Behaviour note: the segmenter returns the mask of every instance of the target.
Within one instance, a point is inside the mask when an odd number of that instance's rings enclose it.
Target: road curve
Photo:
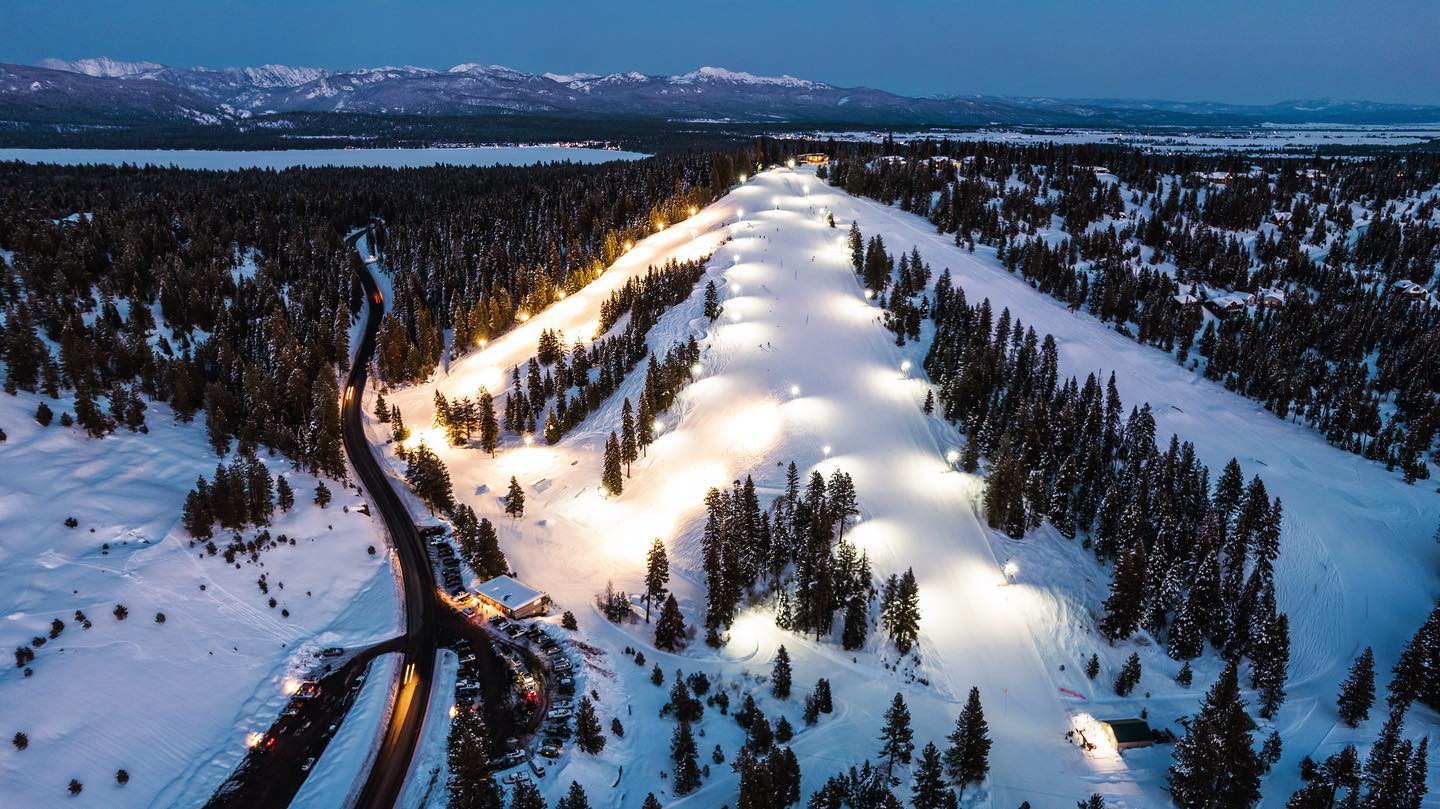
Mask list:
[[[423,541],[401,498],[375,458],[364,431],[360,408],[383,308],[380,289],[370,271],[361,274],[367,302],[365,325],[342,396],[341,416],[344,447],[358,478],[383,520],[394,547],[403,585],[406,628],[402,643],[401,680],[392,699],[387,727],[371,770],[355,804],[356,809],[390,809],[398,799],[419,741],[430,699],[437,645],[436,624],[436,582]]]

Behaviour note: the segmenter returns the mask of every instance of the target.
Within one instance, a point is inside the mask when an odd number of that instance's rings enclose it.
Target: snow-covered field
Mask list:
[[[1440,500],[1428,486],[1406,486],[1381,467],[1327,446],[1314,432],[1285,422],[1081,314],[1073,314],[1001,269],[990,250],[965,253],[919,218],[830,189],[806,171],[763,173],[694,217],[642,242],[599,281],[451,367],[432,383],[390,394],[410,424],[449,464],[458,497],[498,524],[504,549],[523,580],[547,590],[580,618],[580,638],[590,645],[582,690],[596,690],[603,724],[613,715],[644,734],[613,739],[600,757],[569,752],[542,782],[552,798],[576,778],[600,806],[630,806],[667,784],[669,719],[651,728],[674,669],[705,671],[739,693],[752,690],[772,722],[782,713],[798,728],[802,696],[819,675],[833,682],[838,713],[795,737],[807,795],[834,771],[876,755],[881,716],[892,693],[903,691],[915,720],[917,743],[944,738],[970,685],[979,686],[995,740],[988,806],[1068,806],[1096,790],[1123,807],[1161,806],[1168,746],[1111,757],[1087,757],[1063,738],[1076,717],[1149,714],[1152,724],[1170,726],[1195,707],[1217,671],[1214,659],[1198,661],[1195,686],[1183,690],[1170,678],[1179,667],[1144,642],[1108,649],[1092,628],[1109,578],[1085,551],[1045,529],[1018,543],[988,530],[974,516],[981,479],[948,470],[942,456],[961,439],[946,425],[921,413],[924,381],[902,378],[901,362],[910,359],[918,375],[924,343],[896,348],[855,281],[841,240],[851,219],[896,250],[916,245],[938,275],[947,266],[973,303],[983,297],[1058,341],[1065,374],[1115,371],[1126,406],[1151,402],[1162,437],[1177,431],[1215,471],[1233,456],[1286,503],[1279,606],[1291,616],[1293,644],[1288,700],[1273,724],[1286,739],[1285,757],[1265,782],[1266,806],[1281,806],[1298,783],[1297,762],[1373,737],[1375,723],[1350,731],[1337,722],[1333,700],[1350,659],[1364,645],[1374,645],[1382,684],[1402,645],[1434,604]],[[704,592],[698,549],[704,491],[752,473],[766,502],[783,484],[783,463],[793,459],[803,470],[844,468],[855,480],[863,517],[850,536],[868,551],[878,576],[913,566],[921,583],[923,621],[919,670],[895,666],[895,654],[875,637],[860,655],[777,630],[765,605],[755,605],[737,619],[730,644],[718,653],[697,642],[679,656],[655,650],[646,625],[611,626],[591,605],[609,579],[621,590],[639,591],[645,547],[658,535],[670,549],[675,589],[690,625],[703,618]],[[506,389],[510,367],[531,357],[541,328],[590,337],[601,299],[649,263],[706,254],[717,249],[707,275],[721,287],[725,313],[714,325],[701,316],[699,293],[664,316],[649,338],[653,350],[694,333],[702,342],[702,373],[661,420],[665,427],[619,498],[597,492],[604,437],[618,425],[621,396],[638,396],[639,376],[557,446],[510,446],[492,460],[478,449],[450,448],[429,424],[435,388],[452,397]],[[780,704],[760,685],[781,642],[795,658],[797,695]],[[699,741],[702,763],[717,742],[732,757],[741,740],[739,726],[709,709]],[[686,805],[712,806],[734,799],[735,775],[720,764]],[[1140,651],[1146,673],[1131,699],[1114,698],[1108,681],[1130,651]],[[526,488],[526,516],[510,521],[499,499],[511,474]],[[1104,660],[1101,678],[1089,682],[1079,670],[1092,650]],[[1020,567],[1013,586],[1003,586],[1000,565],[1012,558]],[[648,682],[651,661],[668,673],[663,689]],[[620,649],[642,649],[648,662],[637,668]],[[819,212],[832,209],[842,228],[825,227]]]
[[[0,148],[0,160],[69,165],[118,165],[123,164],[167,166],[185,169],[228,170],[263,168],[280,170],[297,167],[374,167],[403,168],[442,165],[468,166],[523,165],[561,161],[580,163],[601,163],[616,160],[633,160],[649,156],[642,153],[605,149],[555,146],[484,146],[480,147],[390,149],[370,148],[342,149],[308,149],[257,151],[203,150],[82,149],[36,149]]]
[[[334,499],[324,511],[310,502],[317,482],[279,458],[264,458],[273,474],[284,474],[295,489],[296,507],[286,515],[277,511],[269,533],[294,538],[295,544],[263,550],[258,564],[231,565],[190,542],[179,521],[183,499],[199,475],[211,476],[217,460],[207,443],[202,414],[191,425],[176,424],[166,404],[149,403],[147,436],[122,430],[97,442],[76,428],[40,427],[33,417],[39,395],[0,395],[0,423],[8,437],[0,446],[0,644],[8,651],[43,635],[29,678],[9,661],[0,670],[0,803],[6,806],[189,807],[200,806],[242,758],[248,735],[268,729],[286,700],[285,684],[311,669],[322,646],[361,646],[399,633],[397,592],[378,523],[356,510],[361,498],[331,481]],[[46,400],[56,414],[73,409],[73,400]],[[10,744],[16,731],[29,737],[24,751]],[[72,777],[85,786],[78,798],[67,795]],[[59,637],[49,638],[52,618],[65,622]],[[255,580],[268,573],[269,596],[261,593]],[[116,785],[118,769],[129,772],[128,785]],[[112,614],[118,604],[129,610],[123,622]],[[74,616],[78,609],[92,622],[88,630]]]

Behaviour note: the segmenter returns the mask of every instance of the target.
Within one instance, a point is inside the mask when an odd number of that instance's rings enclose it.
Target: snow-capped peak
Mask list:
[[[810,89],[827,88],[826,84],[784,75],[776,77],[766,76],[758,76],[744,71],[733,71],[723,68],[706,66],[694,71],[670,78],[670,82],[676,84],[688,84],[726,82],[737,84],[776,86]]]
[[[259,67],[248,67],[235,69],[249,84],[259,87],[296,87],[329,76],[329,71],[320,68],[304,67],[296,67],[274,64],[266,64]]]
[[[583,72],[579,72],[568,74],[561,74],[548,72],[541,75],[542,77],[561,84],[570,84],[574,82],[585,81],[599,78],[598,74]]]
[[[500,65],[487,65],[476,63],[463,63],[450,68],[447,72],[453,74],[462,74],[490,76],[514,80],[526,79],[531,78],[530,74]]]
[[[139,76],[164,69],[164,65],[147,61],[131,62],[116,60],[106,57],[95,57],[76,60],[64,60],[53,58],[42,59],[37,66],[49,69],[78,73],[94,77],[111,78],[122,78]]]

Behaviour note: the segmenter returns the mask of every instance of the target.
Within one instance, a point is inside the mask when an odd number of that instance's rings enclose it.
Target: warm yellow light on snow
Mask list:
[[[698,208],[692,205],[688,210],[690,216],[695,216],[698,212]]]
[[[287,696],[297,693],[301,684],[299,680],[292,678],[286,678],[282,684],[282,692]]]
[[[258,746],[264,737],[264,734],[257,732],[250,732],[245,739],[245,746],[252,749]]]
[[[522,310],[522,311],[518,313],[518,320],[522,323],[528,322],[530,318],[530,314],[527,312]]]

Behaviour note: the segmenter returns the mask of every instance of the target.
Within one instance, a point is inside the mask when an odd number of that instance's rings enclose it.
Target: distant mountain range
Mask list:
[[[788,126],[963,126],[1002,125],[1142,127],[1252,126],[1259,124],[1392,124],[1440,122],[1440,107],[1353,101],[1293,101],[1261,106],[1208,103],[1098,99],[1070,100],[981,96],[909,97],[866,87],[845,88],[790,76],[768,77],[710,67],[671,77],[638,73],[535,75],[499,66],[463,64],[444,70],[413,67],[382,67],[343,71],[276,65],[219,69],[171,67],[151,62],[125,62],[99,58],[70,61],[48,59],[35,66],[0,64],[0,129],[48,127],[54,130],[154,124],[251,128],[272,117],[334,115],[400,118],[540,116],[594,120],[618,116],[669,121]]]

